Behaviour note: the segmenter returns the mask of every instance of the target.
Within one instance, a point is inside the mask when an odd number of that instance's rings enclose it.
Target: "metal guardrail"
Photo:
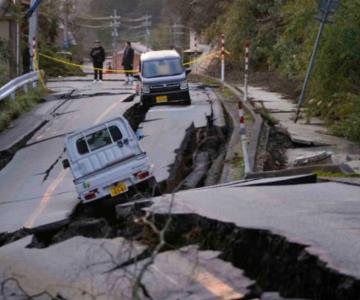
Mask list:
[[[39,71],[33,71],[35,72],[30,72],[16,78],[12,80],[0,88],[0,101],[1,101],[10,95],[11,99],[15,99],[16,95],[16,91],[21,88],[23,88],[24,92],[28,91],[30,85],[32,85],[32,87],[36,87],[40,77]]]

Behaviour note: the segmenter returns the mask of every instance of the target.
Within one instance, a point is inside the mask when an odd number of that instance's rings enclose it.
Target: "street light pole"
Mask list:
[[[313,49],[309,64],[307,70],[305,79],[303,85],[300,97],[299,98],[298,105],[294,122],[296,123],[299,117],[300,111],[301,108],[303,104],[306,91],[311,75],[315,62],[317,52],[319,48],[321,36],[323,32],[325,24],[326,24],[328,17],[331,12],[333,5],[334,0],[327,0],[326,6],[324,11],[321,16],[319,29],[317,35]]]

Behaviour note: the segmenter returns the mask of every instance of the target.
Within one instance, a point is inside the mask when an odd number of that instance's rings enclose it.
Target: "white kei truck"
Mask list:
[[[66,152],[67,158],[62,162],[65,169],[70,167],[74,180],[75,187],[80,199],[83,203],[87,203],[110,196],[113,197],[132,192],[136,193],[150,188],[154,190],[157,185],[153,172],[153,168],[146,154],[141,147],[139,142],[134,132],[127,121],[124,117],[117,117],[117,118],[92,127],[87,129],[74,132],[66,137]]]

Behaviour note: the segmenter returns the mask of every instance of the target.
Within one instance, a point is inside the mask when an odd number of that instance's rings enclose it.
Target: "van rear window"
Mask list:
[[[83,155],[88,153],[102,148],[113,143],[118,141],[122,139],[122,135],[121,132],[117,126],[110,126],[110,127],[102,129],[84,137],[77,140],[76,145],[79,154]]]

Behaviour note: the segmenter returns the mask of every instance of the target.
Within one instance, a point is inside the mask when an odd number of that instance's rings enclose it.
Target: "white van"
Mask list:
[[[114,197],[125,193],[141,191],[145,188],[155,188],[157,184],[153,174],[153,168],[146,154],[141,147],[137,138],[126,119],[122,117],[117,118],[84,130],[80,130],[67,136],[66,139],[66,153],[68,158],[63,161],[64,168],[70,167],[74,178],[74,183],[80,199],[86,203],[108,196]]]
[[[150,51],[141,55],[140,62],[140,73],[133,76],[141,81],[140,94],[142,105],[149,107],[156,104],[167,104],[180,102],[190,106],[191,100],[188,87],[187,75],[192,71],[183,67],[180,55],[174,50],[162,50],[158,51]]]

